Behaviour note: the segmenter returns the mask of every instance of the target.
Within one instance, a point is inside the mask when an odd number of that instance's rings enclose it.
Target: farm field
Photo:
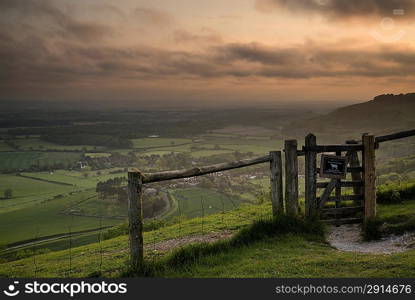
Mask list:
[[[152,147],[157,148],[155,147],[171,146],[188,143],[192,143],[192,139],[178,138],[142,138],[140,139],[132,139],[131,141],[133,144],[133,148],[147,148]]]
[[[0,174],[0,192],[2,197],[5,190],[10,188],[12,191],[12,199],[4,199],[0,200],[0,217],[3,213],[21,209],[25,207],[32,206],[48,199],[50,199],[58,195],[72,193],[81,189],[74,186],[65,185],[36,180],[19,176],[13,175]]]
[[[77,151],[86,150],[97,150],[104,149],[104,147],[84,145],[76,145],[72,146],[68,145],[61,145],[48,142],[42,140],[38,138],[34,138],[24,138],[12,140],[13,143],[17,146],[19,150],[30,150],[34,151],[45,150],[57,150],[61,151],[65,150],[72,151],[79,150]]]
[[[4,171],[13,170],[28,169],[32,167],[32,166],[45,168],[53,168],[59,165],[65,168],[68,168],[74,165],[76,161],[80,160],[80,153],[66,152],[43,152],[29,151],[27,152],[0,152],[0,170]]]
[[[103,226],[115,225],[122,221],[115,219],[88,217],[74,216],[62,214],[71,207],[75,207],[76,204],[97,196],[95,191],[86,191],[68,196],[47,200],[32,206],[13,211],[2,213],[0,220],[0,244],[9,244],[31,239],[47,236],[96,228]]]
[[[177,209],[173,212],[169,214],[169,217],[180,216],[185,216],[189,218],[201,217],[204,213],[205,216],[212,214],[237,208],[241,204],[239,200],[232,199],[224,195],[212,190],[202,188],[198,188],[194,188],[178,189],[171,192],[170,194],[175,202],[177,203]]]
[[[88,157],[94,158],[107,157],[111,156],[111,153],[85,153],[85,156]]]
[[[139,156],[146,155],[160,155],[183,152],[189,152],[194,158],[198,158],[231,153],[238,151],[242,153],[251,152],[255,155],[264,155],[273,150],[281,150],[283,147],[283,142],[279,140],[272,140],[268,137],[248,136],[243,136],[232,134],[213,134],[209,135],[203,135],[196,139],[176,139],[156,138],[136,139],[132,140],[135,148],[142,148],[145,150],[135,153]],[[152,149],[146,149],[146,147],[150,148]]]
[[[22,173],[22,175],[40,179],[40,180],[51,181],[59,182],[72,185],[83,188],[95,188],[97,183],[100,181],[105,181],[111,178],[118,177],[125,177],[127,176],[126,172],[122,172],[113,174],[109,174],[110,170],[102,170],[98,176],[97,171],[83,171],[85,172],[75,171],[57,170],[52,173],[48,172],[44,172]]]
[[[0,140],[0,151],[12,151],[15,149],[11,147],[6,143],[2,140]]]

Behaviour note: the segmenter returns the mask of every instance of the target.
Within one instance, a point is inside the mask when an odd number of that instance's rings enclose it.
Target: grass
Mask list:
[[[6,143],[2,140],[0,140],[0,151],[14,151],[14,148],[11,147]]]
[[[36,138],[31,138],[33,137],[29,138],[19,139],[13,140],[13,143],[17,145],[21,150],[34,150],[32,151],[41,150],[61,150],[59,151],[66,150],[72,151],[75,150],[82,150],[84,149],[89,150],[93,150],[102,149],[103,147],[96,146],[78,145],[73,146],[69,145],[62,145],[56,144],[41,140],[42,139]]]
[[[177,216],[182,215],[190,218],[197,217],[201,217],[204,212],[204,215],[208,215],[220,212],[224,210],[226,211],[235,208],[240,205],[239,200],[231,199],[224,195],[209,189],[193,187],[195,188],[190,188],[174,190],[170,194],[175,202],[177,203],[177,209],[168,216]]]
[[[13,211],[32,206],[48,199],[50,199],[57,195],[70,193],[80,190],[76,187],[47,182],[40,181],[13,175],[0,174],[0,192],[2,197],[4,190],[11,188],[13,193],[11,199],[6,199],[0,200],[0,221],[4,213]]]
[[[71,171],[59,170],[52,173],[48,172],[44,172],[22,173],[22,175],[40,179],[43,180],[47,180],[69,184],[82,188],[95,188],[97,183],[100,181],[105,181],[111,178],[118,177],[126,177],[126,172],[117,173],[111,174],[107,171],[102,171],[98,176],[97,172],[87,172]],[[86,177],[84,176],[86,173]]]
[[[41,152],[31,151],[29,152],[0,152],[0,170],[4,171],[8,171],[25,170],[30,169],[32,166],[44,168],[55,168],[58,164],[65,167],[69,167],[74,166],[75,162],[80,159],[80,153],[66,152]]]
[[[147,264],[146,274],[162,277],[218,277],[222,278],[247,277],[366,277],[415,277],[415,250],[389,255],[342,252],[331,248],[322,238],[320,229],[305,228],[305,231],[291,229],[276,231],[268,221],[257,222],[253,227],[246,226],[259,219],[266,220],[270,217],[271,208],[269,202],[261,205],[243,205],[235,210],[188,220],[183,220],[155,230],[144,233],[144,242],[146,246],[145,257]],[[0,264],[0,277],[30,277],[35,275],[41,277],[85,277],[98,274],[105,277],[113,277],[141,275],[129,273],[126,267],[128,259],[128,240],[126,235],[107,240],[71,249],[71,270],[69,266],[69,250],[59,251],[36,255],[36,268],[31,257],[7,263]],[[175,251],[166,253],[153,250],[152,245],[162,241],[211,232],[221,232],[225,230],[235,232],[241,229],[243,231],[230,241],[218,242],[212,245],[191,245]],[[387,208],[391,205],[380,205],[380,211]],[[404,202],[403,206],[413,204]],[[396,212],[400,211],[396,205]]]
[[[133,148],[140,148],[157,147],[161,147],[166,146],[173,147],[176,145],[188,143],[192,143],[192,139],[174,138],[142,138],[140,139],[132,139],[131,141],[133,144]]]
[[[378,205],[378,213],[376,219],[366,223],[363,229],[363,235],[366,240],[373,240],[380,239],[383,235],[392,234],[402,234],[406,232],[415,230],[415,184],[411,183],[405,183],[400,185],[383,185],[378,188],[377,196],[383,204]]]
[[[40,237],[78,231],[100,227],[101,226],[114,225],[123,221],[103,218],[101,225],[99,218],[84,217],[67,215],[60,213],[63,211],[85,199],[96,196],[95,191],[86,191],[68,196],[49,200],[45,200],[35,205],[17,210],[3,213],[0,216],[0,244],[9,244]]]
[[[256,220],[250,225],[242,229],[231,238],[213,243],[200,243],[187,246],[176,250],[162,259],[156,261],[148,262],[138,270],[133,270],[125,274],[131,276],[160,276],[171,271],[176,272],[181,269],[185,269],[197,262],[204,257],[220,255],[235,249],[239,249],[258,241],[288,233],[309,235],[314,239],[323,240],[324,228],[320,222],[307,222],[296,218],[282,216],[274,219],[262,220]]]

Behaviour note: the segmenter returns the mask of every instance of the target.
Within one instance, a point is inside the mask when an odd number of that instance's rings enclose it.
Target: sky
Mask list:
[[[121,101],[138,101],[142,103],[245,103],[266,102],[270,103],[316,101],[350,101],[369,100],[378,94],[415,92],[415,0],[180,0],[124,1],[94,0],[0,0],[0,101],[103,101],[114,103]]]

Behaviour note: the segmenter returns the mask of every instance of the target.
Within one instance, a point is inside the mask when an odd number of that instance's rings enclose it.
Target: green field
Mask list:
[[[192,139],[176,138],[142,138],[140,139],[132,139],[133,147],[136,148],[160,147],[167,146],[172,146],[174,147],[176,145],[188,143],[192,143]]]
[[[11,147],[2,140],[0,140],[0,151],[12,151],[15,149]]]
[[[189,218],[200,217],[204,214],[205,216],[212,214],[237,208],[241,204],[239,200],[232,199],[224,195],[212,190],[202,188],[198,188],[190,188],[174,190],[170,194],[175,202],[177,203],[177,209],[168,216],[185,216]]]
[[[19,176],[12,175],[0,174],[0,192],[2,197],[6,189],[12,189],[12,198],[0,200],[0,215],[5,212],[17,210],[27,206],[31,206],[45,200],[50,199],[57,195],[70,193],[79,190],[79,188],[72,186],[59,184],[36,180]]]
[[[0,244],[8,244],[30,239],[59,234],[96,228],[100,227],[101,218],[73,216],[62,214],[69,211],[72,207],[74,208],[91,197],[96,197],[96,193],[92,190],[83,192],[42,202],[36,205],[9,212],[2,213],[0,219]],[[114,219],[103,218],[102,223],[103,226],[114,225],[122,221]],[[98,204],[97,206],[96,214],[100,215]]]
[[[80,153],[66,152],[0,152],[0,170],[4,171],[13,170],[21,170],[28,169],[32,167],[51,168],[61,165],[66,168],[73,167],[75,162],[79,160],[81,156]]]
[[[279,140],[272,140],[267,137],[262,137],[250,136],[242,137],[238,135],[214,134],[210,135],[204,135],[195,140],[187,139],[148,138],[142,139],[133,139],[134,148],[142,148],[147,150],[145,150],[136,154],[140,156],[145,155],[161,155],[182,152],[189,152],[195,159],[215,155],[228,154],[237,151],[244,153],[251,152],[256,155],[264,155],[273,150],[280,150],[283,146],[283,142]]]
[[[111,169],[99,171],[100,175],[97,174],[98,171],[85,171],[81,172],[77,171],[71,171],[59,170],[52,172],[40,172],[26,173],[22,173],[22,175],[40,179],[59,182],[73,185],[82,188],[95,188],[97,183],[100,181],[105,181],[111,178],[118,177],[125,177],[127,176],[126,172],[122,172],[113,174],[109,174]]]
[[[71,151],[78,150],[96,150],[103,149],[104,147],[84,145],[77,145],[73,146],[56,144],[45,141],[38,138],[24,138],[20,139],[16,139],[11,141],[17,146],[19,150],[30,150],[34,151],[45,150],[60,150],[58,151],[67,150]]]
[[[107,157],[111,156],[111,153],[85,153],[86,158],[87,157],[96,158]]]

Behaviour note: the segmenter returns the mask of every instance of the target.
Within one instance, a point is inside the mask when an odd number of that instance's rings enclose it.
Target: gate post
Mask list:
[[[317,152],[309,150],[317,145],[316,140],[316,136],[312,134],[308,134],[305,139],[305,188],[305,213],[306,217],[312,219],[318,215],[318,209],[316,201],[317,169]]]
[[[347,154],[349,158],[350,167],[354,168],[359,167],[360,167],[360,163],[358,153],[355,151],[349,151]],[[362,177],[360,172],[358,171],[352,171],[351,173],[352,181],[362,181]],[[362,189],[360,186],[356,186],[354,187],[353,188],[354,194],[358,195],[362,195]],[[347,143],[345,144],[358,144],[358,142],[354,140],[349,140],[345,142]]]
[[[285,143],[285,193],[286,211],[287,215],[296,216],[298,215],[298,168],[297,145],[297,140],[286,140]]]
[[[271,177],[270,175],[271,192],[272,210],[273,216],[281,215],[284,213],[283,194],[282,168],[281,151],[271,151],[270,154],[270,165]]]
[[[364,193],[365,215],[365,221],[375,218],[376,214],[376,185],[375,162],[375,137],[372,135],[362,135],[363,147],[363,156],[364,178]]]
[[[138,171],[128,171],[128,207],[129,229],[130,254],[131,264],[133,268],[139,268],[143,263],[143,212],[142,199],[143,179],[143,175]]]

